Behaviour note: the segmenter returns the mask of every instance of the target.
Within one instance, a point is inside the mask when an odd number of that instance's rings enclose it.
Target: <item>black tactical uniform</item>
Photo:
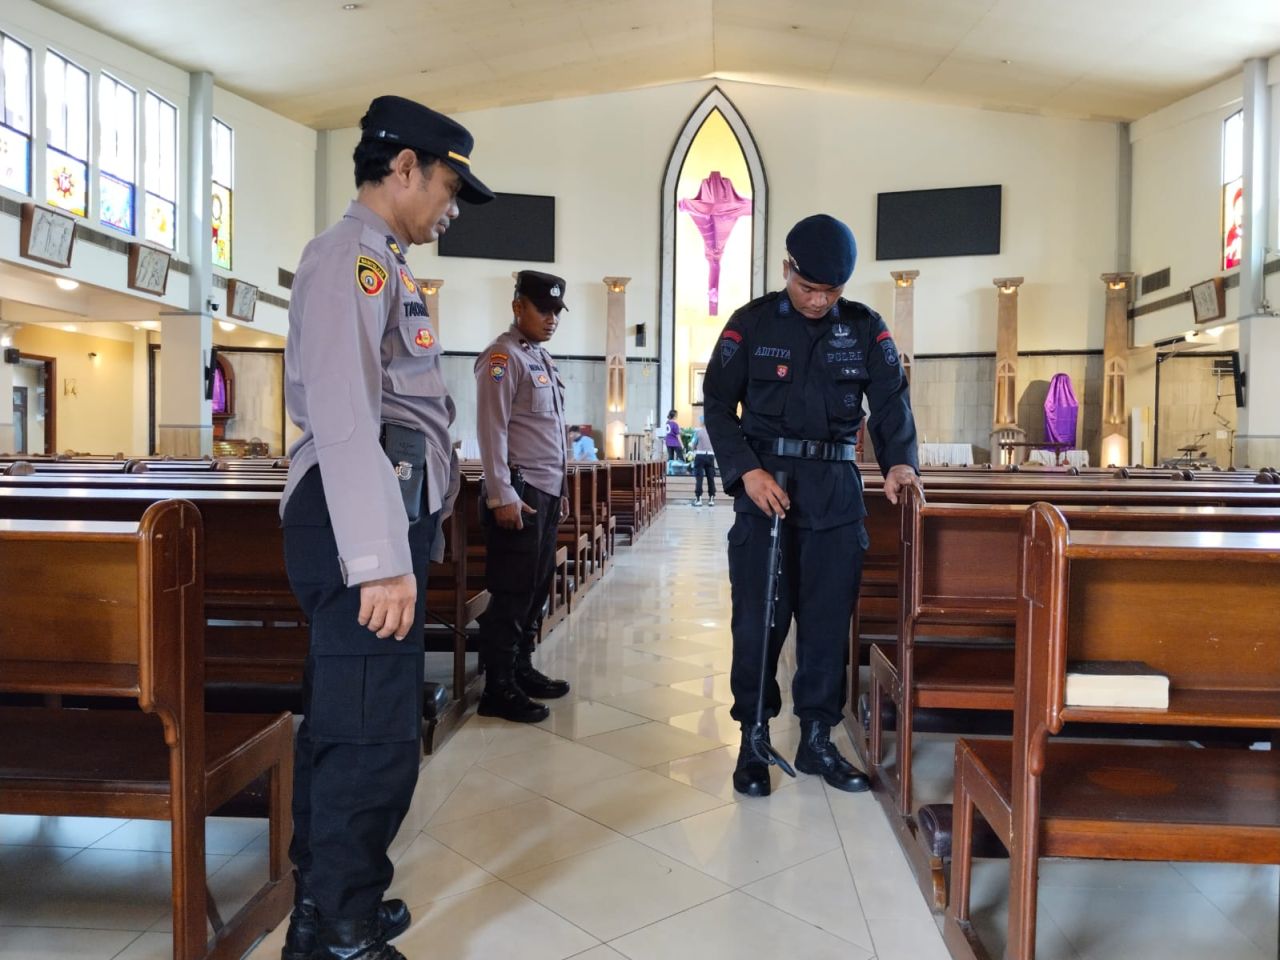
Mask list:
[[[835,751],[826,740],[827,730],[841,720],[846,691],[846,658],[850,620],[859,589],[862,558],[868,543],[862,520],[866,513],[854,450],[866,396],[871,408],[869,427],[881,469],[886,473],[895,465],[917,466],[915,429],[905,380],[891,335],[881,317],[863,304],[840,299],[817,322],[799,314],[785,291],[764,296],[737,310],[727,323],[708,363],[704,384],[705,417],[726,491],[734,497],[737,516],[728,537],[732,603],[734,719],[747,726],[754,720],[759,681],[770,522],[745,492],[742,476],[750,470],[785,471],[790,505],[783,528],[783,556],[765,689],[766,716],[777,716],[782,703],[775,678],[778,658],[793,616],[798,626],[793,700],[807,739],[820,735],[819,749]],[[845,789],[865,789],[866,780],[849,767],[829,782]],[[768,793],[767,770],[763,782],[744,792]],[[834,287],[842,285],[848,274],[823,281]],[[800,245],[787,238],[794,259]]]

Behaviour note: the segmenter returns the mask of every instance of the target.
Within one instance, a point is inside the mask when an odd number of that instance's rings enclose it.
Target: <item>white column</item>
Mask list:
[[[626,409],[626,312],[625,289],[631,278],[610,276],[602,279],[607,289],[605,369],[606,376],[605,416],[603,452],[606,459],[622,459],[625,455]]]
[[[14,364],[5,363],[0,355],[0,453],[13,453],[15,444],[13,413]],[[7,326],[0,323],[0,351],[12,346],[12,337]],[[35,397],[28,400],[34,401]]]

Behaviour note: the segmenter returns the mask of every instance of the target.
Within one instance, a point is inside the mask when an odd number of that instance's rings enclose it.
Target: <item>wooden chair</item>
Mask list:
[[[1023,521],[1020,557],[1013,741],[960,739],[956,746],[956,817],[951,900],[943,927],[947,944],[955,957],[987,957],[970,921],[971,830],[977,812],[1005,843],[1011,856],[1007,959],[1034,960],[1038,861],[1046,856],[1161,861],[1280,862],[1280,758],[1273,752],[1102,742],[1065,742],[1054,738],[1068,722],[1097,722],[1143,724],[1234,729],[1280,730],[1280,536],[1242,533],[1073,531],[1056,508],[1042,503],[1030,508]],[[1142,660],[1171,678],[1168,709],[1078,707],[1065,703],[1065,676],[1068,660]]]
[[[173,954],[179,960],[240,957],[257,938],[278,924],[290,908],[294,890],[286,865],[291,826],[292,728],[290,715],[205,714],[203,703],[203,568],[201,516],[190,503],[169,500],[149,507],[139,523],[0,521],[0,691],[44,695],[74,694],[135,700],[141,710],[76,710],[41,707],[0,707],[0,811],[12,814],[168,819],[172,822]],[[205,817],[264,774],[268,777],[270,854],[269,878],[236,915],[224,924],[208,894],[205,867]],[[206,935],[206,915],[212,923],[213,937]]]

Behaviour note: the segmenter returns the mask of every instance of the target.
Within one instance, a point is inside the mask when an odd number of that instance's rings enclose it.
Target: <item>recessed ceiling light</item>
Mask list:
[[[77,327],[73,324],[66,324],[62,326],[63,330],[67,332],[77,332]]]
[[[219,321],[219,326],[222,331],[229,332],[236,330],[236,324],[228,321]]]
[[[361,4],[357,3],[346,3],[341,6],[344,11],[353,11],[357,10],[361,8]]]
[[[1009,65],[1013,62],[1009,59],[1002,59],[1001,63],[1005,65]]]
[[[141,328],[152,331],[160,329],[159,321],[149,320],[147,321],[142,321],[139,325]]]
[[[59,277],[55,279],[56,285],[61,289],[68,292],[76,290],[79,286],[79,282],[71,279]]]

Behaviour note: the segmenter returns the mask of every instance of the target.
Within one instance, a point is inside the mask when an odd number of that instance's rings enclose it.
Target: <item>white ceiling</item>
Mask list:
[[[854,90],[1065,116],[1133,120],[1237,72],[1244,59],[1280,53],[1280,0],[711,0],[360,0],[358,10],[345,11],[341,0],[41,0],[42,4],[189,70],[210,70],[220,85],[302,123],[321,128],[352,127],[373,95],[392,91],[452,112],[714,77],[819,89]]]

